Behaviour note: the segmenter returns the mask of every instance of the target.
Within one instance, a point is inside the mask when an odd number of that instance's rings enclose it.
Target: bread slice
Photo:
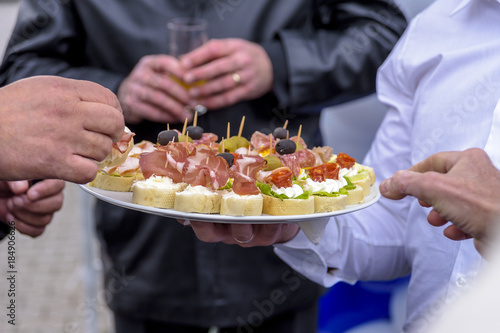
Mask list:
[[[185,212],[190,212],[210,214],[216,214],[220,212],[221,200],[221,194],[210,190],[202,186],[193,186],[195,187],[188,186],[184,191],[175,193],[174,210]]]
[[[166,177],[158,177],[154,176],[146,180],[136,182],[132,187],[133,194],[132,201],[135,204],[158,208],[165,208],[169,209],[174,207],[175,193],[181,191],[188,185],[184,183],[174,184],[170,178]]]
[[[366,177],[359,180],[353,181],[352,180],[353,185],[356,185],[361,187],[362,188],[363,196],[366,196],[370,194],[371,182],[370,177],[367,175]]]
[[[131,187],[138,178],[135,176],[119,176],[109,175],[105,173],[98,172],[94,180],[89,183],[89,187],[90,186],[98,188],[105,190],[121,192],[127,192],[131,191]]]
[[[221,200],[220,215],[241,216],[259,216],[262,214],[263,206],[263,200],[262,195],[238,195],[233,192],[230,192],[222,196]]]
[[[351,190],[348,190],[347,202],[345,203],[348,205],[352,205],[362,203],[364,202],[364,198],[363,189],[361,186],[357,185],[356,184],[355,189]]]
[[[373,168],[368,166],[357,163],[354,166],[356,170],[360,173],[366,172],[368,174],[370,181],[370,185],[374,185],[375,181],[376,181],[375,177],[375,173]]]
[[[314,196],[314,213],[322,213],[342,210],[346,208],[348,195],[340,195],[335,197],[319,196]]]
[[[308,199],[287,199],[281,200],[281,199],[266,195],[263,195],[263,213],[270,215],[295,215],[314,214],[314,197],[310,195]]]

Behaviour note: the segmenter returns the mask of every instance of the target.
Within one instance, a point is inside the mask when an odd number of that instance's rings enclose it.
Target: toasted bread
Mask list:
[[[307,199],[281,199],[266,195],[263,195],[263,213],[270,215],[295,215],[314,214],[314,199],[312,195]]]
[[[220,213],[221,197],[220,193],[208,189],[201,186],[197,186],[193,187],[189,186],[183,191],[176,193],[174,203],[174,210],[185,212],[190,212],[212,214]]]
[[[132,187],[133,194],[132,201],[135,204],[158,208],[174,208],[175,193],[181,191],[188,185],[184,183],[175,184],[168,177],[152,177],[146,180],[136,182]]]
[[[111,191],[123,192],[127,192],[131,191],[132,184],[137,180],[137,176],[121,176],[109,175],[102,172],[98,172],[94,180],[89,183],[89,186]]]
[[[314,209],[315,213],[322,213],[342,210],[346,208],[348,195],[340,195],[335,197],[319,196],[314,196]]]
[[[262,195],[238,195],[231,192],[227,194],[222,196],[221,200],[220,215],[241,216],[258,216],[262,214],[263,206],[263,200]]]

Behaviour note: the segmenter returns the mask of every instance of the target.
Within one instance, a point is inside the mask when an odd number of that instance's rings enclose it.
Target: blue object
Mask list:
[[[396,288],[400,288],[408,283],[409,278],[405,277],[391,281],[377,282],[359,282],[354,285],[350,285],[345,283],[338,283],[331,288],[319,301],[319,312],[318,332],[323,333],[341,333],[359,325],[371,321],[384,319],[390,321],[390,302],[392,293]]]

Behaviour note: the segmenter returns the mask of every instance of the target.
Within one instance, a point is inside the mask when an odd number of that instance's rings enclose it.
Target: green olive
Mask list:
[[[237,148],[243,148],[241,147],[248,148],[249,146],[249,142],[246,138],[242,137],[234,136],[235,137],[231,137],[230,140],[234,140],[235,143]]]
[[[192,143],[193,142],[191,137],[189,137],[185,135],[179,135],[178,138],[178,142],[185,142],[186,140],[187,137],[188,142]]]
[[[239,148],[243,147],[248,148],[249,146],[249,142],[246,138],[242,137],[233,136],[233,137],[223,140],[223,145],[222,142],[219,144],[219,152],[222,153],[222,147],[224,144],[224,153],[225,152],[234,152]]]
[[[264,157],[265,162],[266,160],[267,166],[264,170],[266,171],[270,171],[278,168],[282,166],[282,164],[278,156],[268,155]]]
[[[235,151],[237,148],[233,140],[232,142],[231,139],[225,139],[219,143],[219,153],[228,152],[235,152]],[[224,146],[224,152],[222,149]]]

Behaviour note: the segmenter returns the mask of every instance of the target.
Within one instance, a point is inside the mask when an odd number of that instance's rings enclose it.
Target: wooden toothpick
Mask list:
[[[241,137],[245,121],[245,116],[243,116],[240,124],[238,135],[238,137]]]
[[[193,122],[193,126],[197,126],[198,111],[195,111]]]
[[[184,135],[185,135],[187,126],[188,118],[185,119],[185,120],[181,134]]]

